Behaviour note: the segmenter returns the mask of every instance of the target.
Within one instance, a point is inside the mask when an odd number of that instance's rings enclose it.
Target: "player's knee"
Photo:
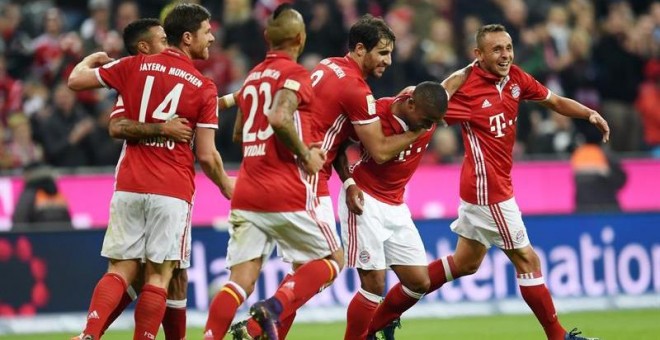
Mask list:
[[[380,278],[380,276],[375,276],[371,277],[363,277],[361,285],[363,289],[370,293],[378,295],[383,295],[386,289],[385,284],[385,280]]]
[[[408,289],[417,293],[424,294],[429,290],[431,284],[430,279],[427,275],[426,277],[421,276],[423,277],[418,277],[404,284]]]

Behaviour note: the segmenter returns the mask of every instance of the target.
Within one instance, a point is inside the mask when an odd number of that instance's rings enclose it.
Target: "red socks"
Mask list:
[[[430,263],[428,267],[429,274],[431,282],[430,288],[427,293],[433,292],[441,287],[445,283],[453,280],[458,278],[456,274],[456,267],[454,263],[453,256],[449,255],[441,258]]]
[[[104,334],[112,323],[116,320],[131,302],[137,298],[137,296],[135,292],[130,285],[127,290],[125,290],[118,305],[111,313],[106,321],[106,322],[101,330],[101,334]]]
[[[347,322],[344,340],[361,340],[365,339],[373,316],[382,298],[379,295],[373,294],[362,289],[359,289],[349,304],[347,310]]]
[[[548,289],[540,272],[529,273],[518,274],[517,277],[522,296],[525,301],[531,309],[541,324],[549,340],[564,340],[565,331],[558,320],[553,302]]]
[[[127,287],[126,283],[120,275],[113,273],[106,273],[98,282],[95,288],[90,302],[90,306],[88,312],[86,327],[83,333],[94,337],[94,339],[98,339],[108,323],[108,319],[112,316],[113,312],[120,303]]]
[[[227,332],[239,306],[246,300],[246,294],[244,289],[234,282],[228,281],[218,294],[214,298],[209,308],[209,313],[205,329],[204,340],[222,340]]]
[[[181,340],[185,339],[186,329],[186,299],[182,300],[167,300],[165,314],[162,321],[163,328],[166,340]]]
[[[286,319],[305,303],[315,295],[328,283],[333,281],[336,277],[338,273],[338,266],[334,261],[325,259],[320,259],[306,263],[299,268],[286,283],[284,283],[279,287],[274,296],[282,305],[283,309],[280,317],[280,321]]]
[[[410,290],[399,283],[399,284],[391,289],[390,290],[381,304],[377,308],[374,314],[370,325],[368,334],[374,334],[375,332],[384,328],[389,324],[414,305],[424,296],[424,293],[418,293]]]
[[[165,312],[167,292],[165,289],[149,284],[145,284],[140,293],[137,303],[134,316],[135,322],[134,340],[140,340],[142,339],[151,340],[155,339]]]

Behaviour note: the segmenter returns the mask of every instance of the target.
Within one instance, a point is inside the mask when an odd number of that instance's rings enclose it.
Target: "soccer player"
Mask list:
[[[323,220],[327,220],[334,225],[334,213],[327,183],[332,173],[333,164],[337,158],[341,161],[344,157],[337,157],[351,136],[356,136],[376,163],[382,163],[397,156],[419,137],[424,131],[407,131],[403,133],[387,136],[383,132],[380,120],[376,112],[376,101],[366,81],[367,77],[380,78],[391,62],[391,55],[395,42],[395,35],[382,19],[367,14],[359,19],[350,29],[348,41],[349,52],[344,57],[333,57],[322,60],[312,72],[311,77],[315,95],[324,100],[315,107],[319,114],[315,115],[313,130],[314,141],[321,141],[321,147],[327,151],[327,160],[320,172],[315,176],[309,176],[308,180],[316,190],[320,207],[318,214]],[[290,318],[281,320],[280,332],[286,334],[296,314],[292,314]],[[451,94],[465,80],[458,77],[457,81],[450,81],[446,87]],[[252,320],[247,325],[247,330],[250,336],[255,337],[260,333]],[[291,262],[286,251],[282,251],[283,260]],[[343,182],[351,176],[339,174]],[[458,73],[457,77],[464,76]]]
[[[109,133],[114,138],[136,141],[143,138],[157,137],[163,135],[177,142],[188,143],[192,137],[192,129],[188,126],[186,118],[177,118],[161,123],[143,123],[127,118],[122,98],[119,96],[116,104],[112,111],[109,127]],[[186,324],[187,274],[186,269],[189,265],[189,261],[181,263],[180,267],[175,269],[168,289],[167,306],[162,323],[166,340],[179,340],[185,338]],[[135,21],[126,26],[123,32],[124,45],[130,55],[142,54],[147,55],[160,53],[167,48],[167,41],[165,32],[159,21],[153,18],[143,18]],[[124,293],[120,302],[108,318],[101,332],[103,334],[112,323],[137,296],[144,282],[144,275],[141,271]],[[81,340],[81,334],[71,340]],[[191,238],[188,234],[186,238],[187,242],[191,242]],[[191,248],[189,243],[186,248]],[[186,231],[190,233],[190,227]]]
[[[305,26],[301,15],[287,4],[279,6],[268,21],[264,35],[270,47],[265,59],[249,72],[238,96],[239,116],[242,128],[243,157],[231,205],[229,239],[227,260],[231,273],[228,281],[212,301],[205,330],[205,339],[223,339],[238,308],[253,290],[263,262],[277,245],[297,268],[293,274],[286,278],[273,296],[252,306],[249,312],[260,325],[268,339],[278,339],[277,322],[281,315],[284,319],[316,294],[320,289],[333,281],[341,269],[343,255],[335,228],[317,217],[314,192],[304,177],[318,172],[325,162],[325,151],[317,147],[305,145],[311,141],[310,124],[315,115],[315,99],[309,73],[295,61],[302,51],[306,39]]]
[[[217,91],[215,85],[194,69],[191,59],[208,59],[208,47],[214,40],[209,22],[210,14],[205,8],[194,4],[178,4],[163,22],[169,48],[157,55],[137,55],[110,62],[106,54],[101,52],[90,55],[74,69],[69,79],[69,87],[78,90],[107,86],[116,89],[122,97],[127,118],[142,123],[156,123],[181,117],[194,131],[194,155],[192,143],[178,143],[172,139],[161,136],[126,143],[117,168],[115,191],[111,203],[111,215],[101,254],[111,260],[108,272],[98,283],[93,294],[83,339],[98,339],[102,328],[110,314],[119,303],[128,283],[134,280],[144,258],[146,278],[136,306],[134,339],[154,339],[166,309],[167,288],[174,269],[189,258],[190,249],[186,248],[194,188],[194,156],[198,159],[203,170],[227,198],[231,197],[234,183],[224,170],[221,158],[215,146],[214,137],[217,126]],[[104,66],[90,69],[90,64]]]
[[[466,82],[452,98],[445,119],[449,123],[461,123],[466,155],[461,172],[459,217],[451,224],[451,228],[459,237],[454,254],[444,257],[429,264],[430,284],[429,292],[435,291],[447,282],[476,272],[491,245],[502,249],[514,265],[522,297],[534,313],[549,340],[570,339],[583,339],[576,330],[568,332],[561,325],[557,317],[552,299],[542,276],[539,258],[531,245],[518,207],[515,201],[511,180],[512,152],[515,139],[518,108],[521,100],[536,101],[552,110],[569,117],[584,119],[595,125],[602,133],[604,143],[609,139],[609,126],[599,113],[575,101],[553,93],[513,63],[514,52],[511,38],[502,24],[481,26],[476,35],[475,62],[473,69]],[[390,290],[383,304],[379,305],[374,315],[369,333],[373,334],[401,315],[403,302],[388,299],[391,294],[396,294],[403,289],[400,282]]]
[[[379,165],[363,148],[361,158],[352,168],[352,183],[356,184],[341,188],[338,202],[342,234],[348,266],[358,268],[362,287],[352,300],[347,313],[347,326],[344,339],[365,339],[370,322],[385,290],[386,268],[392,268],[402,283],[402,288],[397,297],[401,301],[400,295],[413,298],[404,300],[414,303],[424,295],[430,284],[427,267],[428,263],[424,246],[403,198],[405,187],[417,168],[431,139],[436,126],[441,123],[447,108],[448,96],[441,84],[436,82],[424,82],[415,87],[407,89],[396,97],[379,98],[376,102],[376,111],[380,119],[384,134],[389,136],[410,131],[423,131],[422,135],[396,157]],[[359,213],[349,211],[350,202],[356,202],[355,198],[347,197],[347,190],[358,193],[350,188],[361,188]]]

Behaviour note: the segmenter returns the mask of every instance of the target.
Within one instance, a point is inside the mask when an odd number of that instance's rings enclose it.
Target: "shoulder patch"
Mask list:
[[[369,116],[370,115],[375,115],[376,113],[376,101],[373,95],[372,96],[371,94],[366,96],[367,108]]]
[[[285,88],[296,92],[300,90],[300,88],[301,84],[297,81],[290,79],[286,79],[283,86]]]

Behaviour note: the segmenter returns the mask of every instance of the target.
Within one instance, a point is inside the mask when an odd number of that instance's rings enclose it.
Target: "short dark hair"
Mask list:
[[[477,47],[481,48],[480,47],[485,35],[488,33],[499,32],[507,32],[506,27],[500,24],[489,24],[487,25],[481,26],[477,31],[476,35],[476,39]]]
[[[354,50],[358,43],[362,43],[368,51],[370,51],[377,46],[381,39],[385,38],[388,42],[395,43],[396,38],[393,32],[381,17],[373,17],[370,13],[363,16],[350,28],[348,42],[348,47],[350,51]]]
[[[165,18],[164,23],[164,29],[166,33],[168,44],[172,46],[179,46],[182,40],[183,34],[186,32],[194,33],[201,27],[201,23],[206,20],[209,20],[211,16],[207,9],[197,4],[187,3],[182,3],[175,6]]]
[[[412,96],[416,107],[420,108],[426,112],[426,114],[430,114],[445,115],[448,105],[448,98],[446,90],[440,83],[432,81],[424,81],[416,86],[413,92]]]
[[[154,18],[142,18],[132,22],[126,26],[123,32],[123,39],[124,45],[127,51],[130,55],[134,55],[138,54],[138,50],[137,45],[139,41],[147,39],[148,34],[151,27],[159,26],[161,25],[159,20]]]

